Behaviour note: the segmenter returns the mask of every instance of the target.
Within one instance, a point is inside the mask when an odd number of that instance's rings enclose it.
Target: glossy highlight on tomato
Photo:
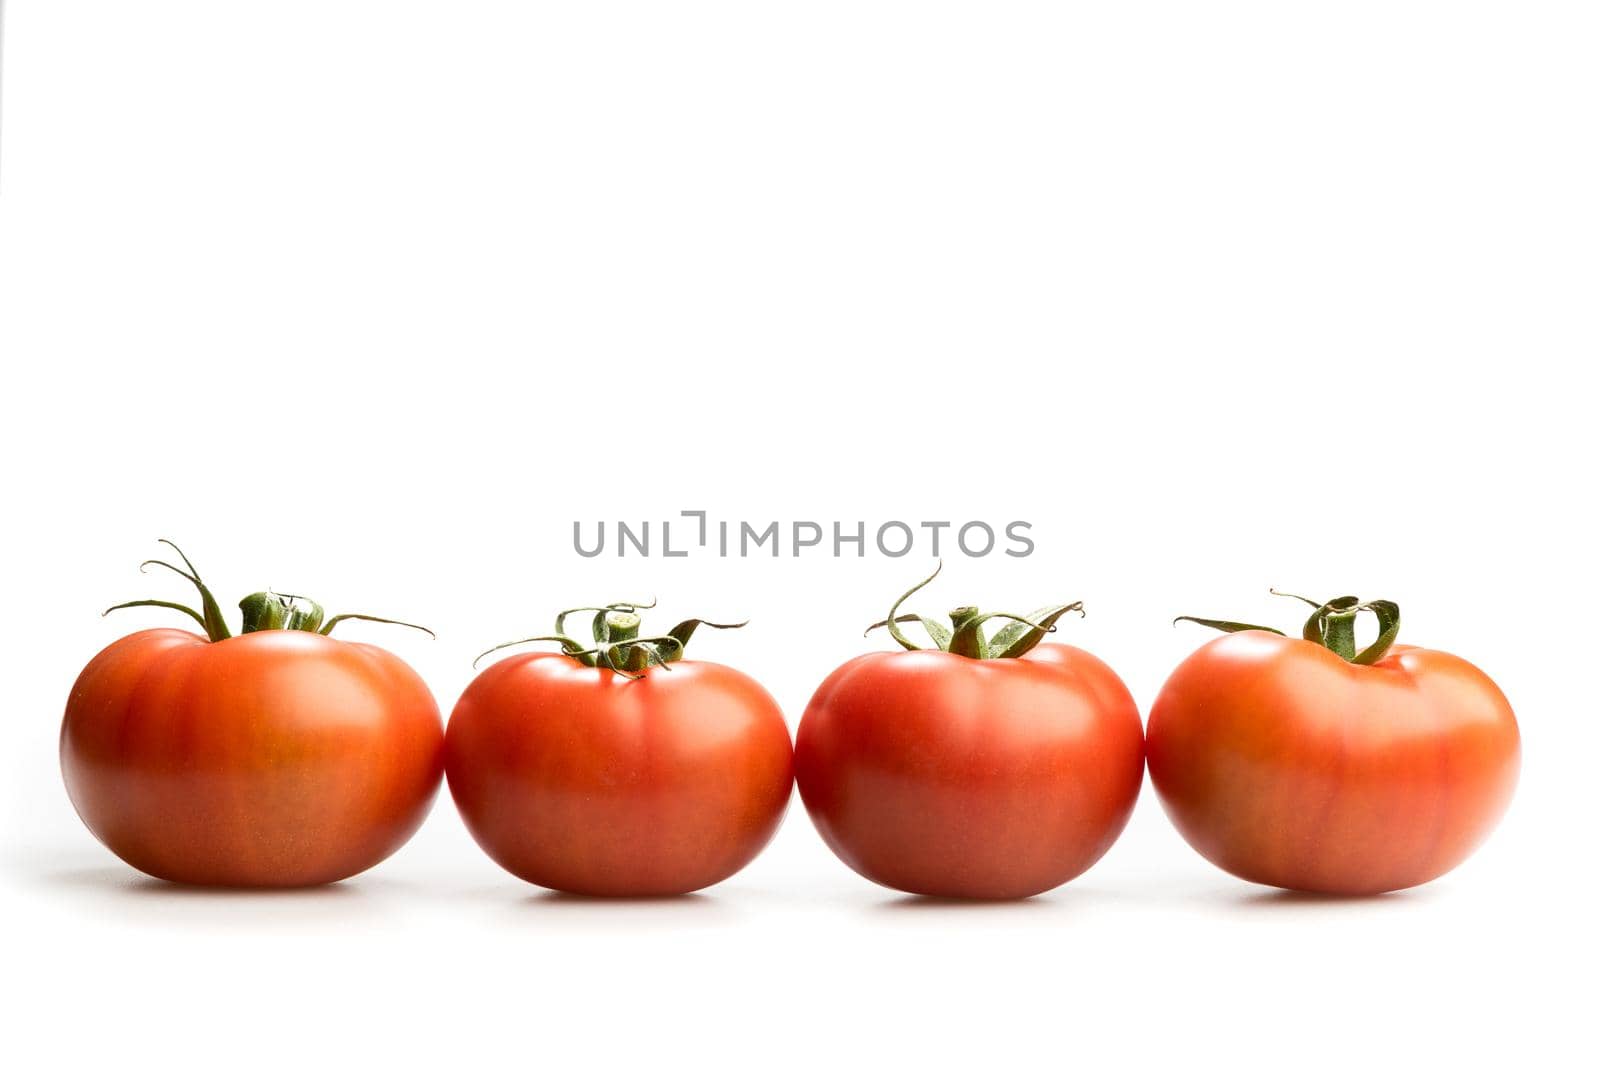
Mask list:
[[[205,614],[171,604],[200,620],[208,635],[167,628],[140,631],[114,642],[88,663],[70,692],[60,735],[60,762],[70,800],[90,831],[121,859],[148,875],[183,883],[241,887],[296,887],[327,883],[353,876],[389,856],[410,838],[430,809],[442,775],[442,724],[436,704],[422,680],[400,659],[377,647],[335,639],[326,633],[342,616],[323,625],[321,609],[305,599],[256,594],[245,600],[247,633],[230,636],[212,597],[191,569],[183,574],[202,590]]]
[[[1504,694],[1480,669],[1449,653],[1392,644],[1398,629],[1398,607],[1343,598],[1319,606],[1303,637],[1227,623],[1232,632],[1207,643],[1174,670],[1151,709],[1148,734],[1149,769],[1158,797],[1180,833],[1204,857],[1242,879],[1292,890],[1351,895],[1391,892],[1431,881],[1456,867],[1487,837],[1508,805],[1519,774],[1520,742],[1516,719]],[[1382,633],[1373,647],[1357,653],[1352,632],[1355,611],[1381,611]]]
[[[688,637],[702,621],[687,621],[660,638],[640,638],[637,605],[617,604],[595,610],[596,647],[587,650],[556,627],[562,653],[537,652],[511,656],[486,668],[464,691],[450,717],[446,739],[446,773],[450,791],[470,832],[486,853],[510,873],[545,888],[582,895],[627,897],[684,894],[708,887],[738,872],[757,856],[779,827],[792,789],[792,743],[782,713],[770,695],[752,678],[721,664],[681,659]]]
[[[1143,778],[1143,731],[1136,704],[1110,667],[1084,650],[1061,644],[1036,644],[1063,613],[1081,606],[1055,606],[1014,621],[991,640],[979,628],[991,617],[966,608],[953,612],[951,629],[916,616],[896,617],[899,601],[885,623],[907,651],[870,653],[846,662],[822,683],[803,714],[796,741],[796,777],[803,801],[822,838],[847,865],[870,880],[904,892],[956,898],[1013,899],[1043,893],[1080,875],[1103,856],[1123,831],[1137,798]],[[922,621],[940,648],[916,650],[894,623]]]

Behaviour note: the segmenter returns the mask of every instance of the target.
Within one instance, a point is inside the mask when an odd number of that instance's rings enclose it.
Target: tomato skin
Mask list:
[[[1371,667],[1351,664],[1316,643],[1259,631],[1247,631],[1216,638],[1189,657],[1169,678],[1150,712],[1148,739],[1151,780],[1174,825],[1195,849],[1222,869],[1250,881],[1288,889],[1335,894],[1373,894],[1411,887],[1437,878],[1462,862],[1496,825],[1514,790],[1521,762],[1517,723],[1505,696],[1485,674],[1464,660],[1442,652],[1398,645]]]
[[[976,660],[936,650],[870,653],[845,663],[823,682],[803,714],[796,742],[796,777],[802,798],[822,838],[847,865],[870,880],[906,892],[945,897],[1003,899],[1028,897],[1051,889],[1085,872],[1113,845],[1130,816],[1143,779],[1143,730],[1136,704],[1111,668],[1082,649],[1043,643],[1021,658]]]
[[[405,663],[382,649],[299,631],[259,631],[214,642],[180,629],[151,629],[130,635],[105,648],[81,673],[67,702],[60,740],[61,767],[71,801],[89,830],[119,857],[146,874],[176,882],[236,887],[294,887],[329,883],[357,874],[389,856],[409,839],[430,809],[442,772],[442,724],[436,704],[423,682]]]
[[[652,896],[690,893],[726,879],[752,861],[777,831],[792,791],[792,744],[782,713],[770,695],[750,677],[720,664],[685,660],[650,669],[634,680],[556,653],[528,653],[496,662],[473,680],[455,705],[446,734],[446,775],[452,796],[472,836],[490,857],[516,876],[549,889],[593,896]]]

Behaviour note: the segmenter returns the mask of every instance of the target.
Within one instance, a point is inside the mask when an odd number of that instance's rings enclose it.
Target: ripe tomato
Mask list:
[[[175,604],[204,623],[209,636],[168,628],[139,631],[107,646],[81,673],[67,701],[59,745],[63,775],[73,805],[91,832],[124,861],[149,875],[186,883],[251,887],[306,886],[341,880],[376,864],[403,845],[427,815],[442,773],[442,725],[436,704],[421,679],[398,658],[376,647],[333,639],[326,632],[344,616],[323,624],[321,609],[305,599],[258,594],[245,599],[246,633],[229,637],[214,600],[191,569],[181,573],[201,589],[204,616]]]
[[[698,621],[688,621],[660,639],[639,639],[636,605],[617,604],[595,611],[596,647],[585,650],[556,628],[565,652],[520,654],[491,665],[468,686],[452,712],[446,735],[446,773],[451,794],[474,839],[497,863],[524,880],[558,891],[599,896],[642,896],[688,893],[718,883],[747,865],[773,836],[783,816],[792,786],[792,748],[787,726],[773,698],[753,679],[724,665],[679,659]]]
[[[963,898],[1023,898],[1054,888],[1090,868],[1116,841],[1132,811],[1143,778],[1143,732],[1135,702],[1119,678],[1101,660],[1074,646],[1035,643],[1072,604],[1039,611],[985,640],[979,628],[989,617],[967,608],[952,613],[953,630],[921,617],[888,615],[889,630],[909,651],[869,653],[845,663],[821,684],[802,717],[796,744],[796,777],[803,801],[822,838],[847,865],[871,880],[905,892]],[[918,651],[893,624],[922,621],[941,648]]]
[[[1498,687],[1474,665],[1447,653],[1392,644],[1398,629],[1398,608],[1391,603],[1343,598],[1318,606],[1301,639],[1265,629],[1198,621],[1236,630],[1203,646],[1172,673],[1151,710],[1148,741],[1150,773],[1158,795],[1179,832],[1207,859],[1240,878],[1288,889],[1339,894],[1372,894],[1409,887],[1437,878],[1463,861],[1493,828],[1509,802],[1518,774],[1521,744],[1513,711]],[[1359,654],[1354,648],[1353,620],[1357,610],[1378,611],[1383,630],[1379,642]]]

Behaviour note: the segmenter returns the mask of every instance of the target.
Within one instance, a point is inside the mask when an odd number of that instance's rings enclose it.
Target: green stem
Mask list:
[[[921,648],[903,634],[897,624],[903,618],[898,615],[898,608],[915,593],[933,581],[942,570],[942,559],[937,564],[934,572],[901,595],[892,606],[884,621],[891,637],[906,650],[915,651]]]
[[[949,612],[952,626],[951,638],[946,651],[973,659],[988,659],[988,647],[980,626],[980,611],[974,606],[963,606]]]
[[[1324,646],[1347,661],[1354,660],[1357,652],[1355,629],[1357,610],[1331,612],[1324,617],[1322,628],[1321,641]]]
[[[143,561],[140,566],[141,573],[152,564],[174,572],[194,585],[200,596],[202,604],[202,623],[208,638],[213,641],[223,640],[231,636],[218,604],[192,564],[180,548],[170,540],[164,538],[158,540],[172,548],[179,556],[185,566],[181,568],[165,561],[154,559]]]
[[[108,615],[114,611],[134,607],[161,607],[179,611],[189,616],[205,630],[205,621],[199,612],[188,606],[179,603],[160,600],[135,600],[114,605],[104,611],[102,615]]]
[[[912,595],[930,583],[940,573],[940,568],[898,598],[884,619],[869,626],[866,632],[885,626],[897,643],[907,650],[916,651],[921,649],[902,632],[897,624],[916,621],[923,626],[939,650],[974,659],[1016,658],[1022,656],[1035,647],[1044,635],[1053,631],[1060,617],[1070,611],[1084,612],[1081,603],[1048,606],[1024,616],[1001,612],[982,613],[977,607],[964,606],[950,612],[951,625],[948,629],[938,621],[919,614],[899,614],[900,607]],[[982,627],[995,618],[1012,621],[991,636],[985,636]]]
[[[617,602],[601,607],[567,608],[557,614],[554,633],[502,643],[487,650],[473,661],[474,667],[484,658],[496,651],[518,645],[547,641],[559,643],[563,654],[586,666],[607,670],[630,680],[642,677],[652,666],[670,671],[670,664],[681,659],[688,641],[701,625],[724,630],[746,626],[745,622],[725,624],[695,618],[682,621],[664,635],[642,637],[642,611],[655,606],[653,601],[649,604]],[[566,633],[566,622],[573,614],[594,613],[589,625],[594,644],[586,647]]]
[[[248,595],[239,602],[242,618],[241,634],[266,630],[297,630],[326,636],[342,620],[357,619],[403,626],[433,634],[428,628],[384,617],[357,613],[339,614],[324,622],[324,609],[315,600],[301,596],[263,591]],[[216,599],[182,550],[170,540],[159,539],[179,554],[184,566],[180,567],[159,559],[147,560],[141,564],[141,572],[153,565],[172,571],[189,581],[198,591],[202,606],[200,611],[179,603],[157,600],[137,600],[116,605],[106,611],[142,606],[162,607],[182,612],[199,623],[211,642],[227,640],[231,635]]]
[[[263,630],[296,630],[316,632],[322,627],[324,611],[318,603],[308,598],[265,591],[248,595],[239,602],[243,620],[242,633],[251,633]]]
[[[1362,608],[1373,613],[1378,620],[1380,631],[1376,640],[1365,649],[1355,655],[1353,662],[1358,664],[1367,665],[1375,664],[1384,658],[1392,648],[1398,637],[1400,621],[1400,609],[1396,602],[1384,600],[1375,600],[1363,603]]]
[[[597,641],[616,643],[622,643],[638,637],[642,622],[641,616],[633,612],[608,612],[596,617],[598,622],[603,622],[605,633],[596,633]]]
[[[433,639],[437,635],[430,629],[423,626],[389,618],[366,614],[356,613],[342,613],[332,617],[323,624],[317,633],[324,636],[330,635],[335,626],[342,621],[351,619],[395,625],[417,630],[427,634]]]
[[[1376,664],[1389,652],[1398,636],[1400,617],[1399,607],[1395,602],[1384,600],[1364,601],[1348,595],[1322,602],[1273,590],[1274,595],[1292,597],[1313,606],[1314,610],[1302,628],[1302,639],[1321,645],[1348,662],[1363,665]],[[1179,616],[1173,621],[1190,621],[1224,632],[1258,630],[1283,635],[1282,631],[1258,625],[1190,616]],[[1355,632],[1357,616],[1363,612],[1372,612],[1379,622],[1379,635],[1366,649],[1358,649]]]

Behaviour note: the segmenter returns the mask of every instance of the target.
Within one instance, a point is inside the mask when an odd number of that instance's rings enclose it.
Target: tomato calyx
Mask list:
[[[1368,665],[1376,663],[1386,655],[1398,637],[1401,610],[1396,602],[1385,600],[1363,601],[1354,596],[1343,596],[1321,602],[1295,594],[1287,594],[1274,589],[1269,593],[1298,600],[1312,607],[1313,611],[1302,628],[1302,638],[1325,647],[1349,663]],[[1188,621],[1225,632],[1264,631],[1285,636],[1284,632],[1267,626],[1184,615],[1175,618],[1173,622]],[[1380,625],[1377,639],[1364,649],[1358,648],[1355,635],[1356,618],[1362,612],[1372,612]]]
[[[325,619],[324,609],[315,601],[303,596],[263,591],[248,595],[239,602],[242,615],[241,634],[264,630],[296,630],[328,636],[339,622],[355,619],[403,626],[435,636],[428,628],[394,619],[359,613],[343,613]],[[190,560],[174,542],[164,538],[158,540],[175,551],[182,561],[182,567],[160,559],[149,559],[140,564],[141,573],[153,564],[176,573],[194,585],[201,599],[201,611],[174,601],[144,599],[125,602],[111,606],[102,615],[130,607],[160,607],[181,611],[199,624],[211,642],[223,641],[233,636],[218,603]]]
[[[685,619],[660,636],[640,636],[642,621],[641,612],[656,607],[654,599],[648,604],[618,601],[602,606],[589,606],[566,609],[557,614],[553,633],[500,643],[483,652],[473,661],[474,667],[483,659],[497,651],[519,645],[540,642],[558,642],[563,654],[586,666],[605,669],[630,680],[641,678],[650,667],[657,666],[669,671],[671,663],[681,660],[690,639],[701,625],[717,629],[737,629],[749,622],[721,623],[697,618]],[[590,628],[593,644],[586,645],[567,633],[565,623],[572,615],[593,612]]]
[[[893,639],[906,650],[916,651],[924,648],[909,639],[899,627],[899,623],[914,622],[921,625],[938,650],[974,659],[1018,658],[1034,648],[1046,634],[1054,632],[1058,619],[1068,612],[1075,611],[1082,617],[1085,613],[1081,602],[1047,606],[1025,615],[1002,612],[981,612],[973,606],[958,607],[950,612],[950,626],[920,614],[896,614],[907,599],[934,580],[943,568],[941,560],[933,573],[898,598],[885,618],[869,626],[864,634],[885,626]],[[992,636],[985,636],[982,626],[995,618],[1010,621]]]

